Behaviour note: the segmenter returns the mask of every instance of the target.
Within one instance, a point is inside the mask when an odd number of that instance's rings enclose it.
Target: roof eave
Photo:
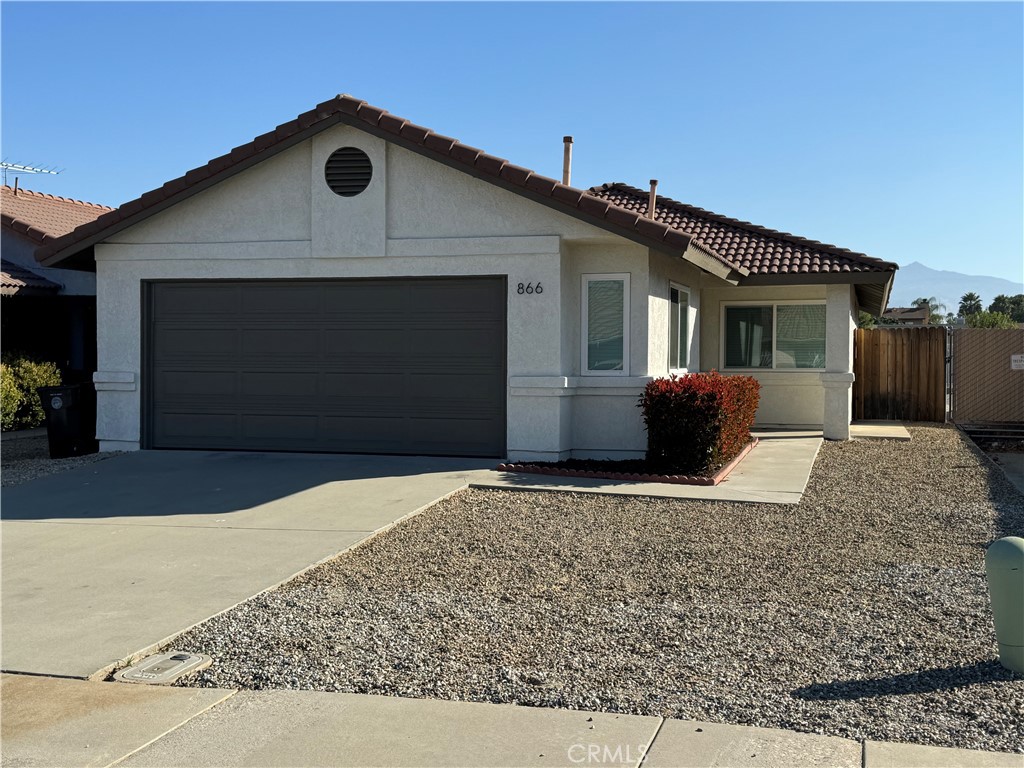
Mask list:
[[[812,272],[790,273],[750,273],[740,283],[745,286],[776,285],[840,284],[878,284],[892,281],[896,270],[888,271]]]
[[[707,251],[696,241],[691,239],[690,244],[682,255],[683,259],[693,264],[699,268],[733,285],[737,285],[749,274],[749,270],[741,267],[731,267]]]
[[[81,269],[82,252],[113,235],[214,185],[310,138],[337,123],[343,123],[479,179],[623,238],[676,257],[682,257],[711,273],[731,281],[736,279],[736,269],[699,248],[691,248],[693,237],[658,222],[644,220],[635,213],[596,198],[582,190],[568,187],[501,160],[497,170],[493,166],[500,159],[486,156],[490,171],[476,168],[477,159],[485,154],[429,131],[432,140],[457,144],[462,151],[448,154],[411,139],[401,131],[407,122],[394,119],[387,122],[390,130],[339,107],[296,133],[276,141],[271,137],[284,126],[232,151],[246,150],[263,142],[270,142],[243,159],[211,173],[210,165],[230,157],[230,152],[95,220],[111,219],[109,224],[96,228],[95,223],[83,225],[95,228],[90,234],[75,237],[75,231],[47,243],[38,249],[37,259],[43,266],[55,266],[77,256],[75,268]],[[156,193],[171,185],[181,185],[180,190],[151,204],[144,202],[147,195]],[[189,174],[209,174],[193,182],[188,181]],[[536,177],[539,183],[533,185],[531,177]],[[417,130],[412,135],[423,137]]]
[[[238,161],[220,171],[188,185],[178,192],[151,205],[146,206],[137,212],[114,221],[102,229],[79,240],[74,237],[75,231],[47,243],[40,250],[44,252],[36,258],[42,266],[56,266],[86,249],[92,247],[113,235],[146,219],[259,163],[304,141],[340,121],[342,115],[334,113],[322,118],[312,125],[256,153]],[[123,208],[116,208],[109,213],[99,217],[96,221],[120,212]],[[181,182],[184,176],[169,183]]]
[[[742,280],[740,284],[744,286],[807,285],[820,284],[854,284],[859,305],[865,311],[877,317],[885,310],[893,284],[897,267],[893,264],[893,269],[884,271],[865,271],[851,272],[751,274]]]
[[[54,296],[59,292],[60,286],[49,287],[33,286],[2,286],[0,289],[0,296],[10,297],[17,296],[34,296],[38,297],[45,296]]]
[[[0,216],[0,226],[13,234],[17,235],[37,245],[51,242],[54,238],[48,233],[28,223],[3,212]]]

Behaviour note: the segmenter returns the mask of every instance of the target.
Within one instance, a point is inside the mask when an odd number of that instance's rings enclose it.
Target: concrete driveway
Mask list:
[[[466,485],[473,470],[493,467],[493,461],[429,458],[251,453],[154,451],[122,455],[89,466],[4,489],[2,509],[2,670],[84,678],[96,675],[127,656],[143,651],[343,550]]]

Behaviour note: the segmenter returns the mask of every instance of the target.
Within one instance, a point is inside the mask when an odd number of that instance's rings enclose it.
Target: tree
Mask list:
[[[960,298],[959,309],[959,315],[965,318],[978,313],[983,310],[981,299],[979,295],[973,292],[967,292]]]
[[[988,307],[988,311],[1006,314],[1019,323],[1024,323],[1024,294],[1018,294],[1013,296],[1001,295],[996,296],[992,304]]]
[[[929,310],[929,325],[942,325],[944,321],[944,311],[946,308],[944,304],[939,303],[935,297],[930,297],[926,298],[919,298],[914,300],[913,305],[917,307],[927,306]]]
[[[876,317],[862,310],[859,312],[858,327],[868,329],[877,327],[878,323]]]
[[[1018,325],[1016,321],[1010,316],[1004,313],[989,311],[984,311],[967,316],[967,323],[970,328],[976,328],[1015,329]]]

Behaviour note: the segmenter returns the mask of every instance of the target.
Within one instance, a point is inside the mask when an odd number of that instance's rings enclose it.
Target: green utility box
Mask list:
[[[1019,673],[1024,673],[1024,537],[1005,537],[992,543],[985,554],[986,570],[996,634],[999,650],[1000,663],[1006,668]]]

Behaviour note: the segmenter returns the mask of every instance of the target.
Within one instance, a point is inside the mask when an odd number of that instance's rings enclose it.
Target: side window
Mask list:
[[[692,329],[689,316],[690,310],[690,293],[687,287],[670,283],[669,359],[668,366],[670,370],[687,370],[691,367],[689,357],[690,351]]]
[[[629,274],[610,274],[606,275],[583,275],[581,299],[582,311],[581,335],[582,339],[582,361],[581,370],[584,375],[628,375],[629,343]]]

